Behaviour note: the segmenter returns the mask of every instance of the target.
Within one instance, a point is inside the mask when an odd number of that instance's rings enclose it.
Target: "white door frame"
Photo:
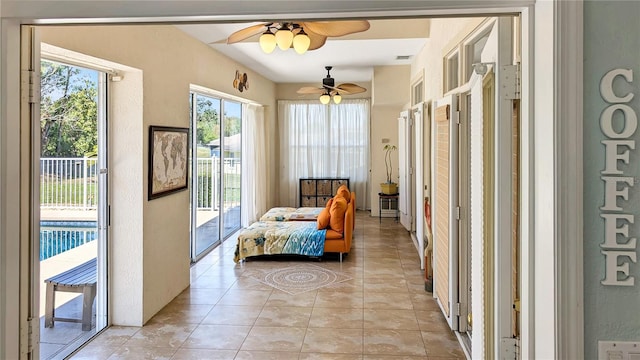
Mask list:
[[[35,242],[38,237],[40,226],[40,188],[39,184],[40,162],[40,61],[40,39],[38,30],[33,27],[22,27],[21,81],[33,84],[23,88],[23,92],[20,100],[23,107],[20,118],[21,126],[25,127],[30,130],[22,132],[20,139],[22,143],[20,151],[22,158],[20,175],[24,182],[28,184],[29,191],[20,192],[21,201],[29,203],[28,207],[20,210],[22,216],[20,226],[25,233],[27,246],[23,246],[20,251],[21,269],[25,280],[20,283],[21,304],[27,304],[20,311],[21,339],[29,339],[20,343],[20,355],[35,358],[40,358],[39,341],[40,313],[39,309],[40,287],[40,265],[39,252]]]
[[[413,127],[415,151],[412,162],[416,165],[412,170],[415,175],[414,199],[412,200],[413,206],[408,209],[411,213],[413,228],[415,228],[416,247],[420,258],[420,269],[425,270],[425,256],[424,205],[425,198],[424,181],[424,135],[425,109],[425,103],[421,102],[412,107],[411,111],[411,115]]]
[[[535,171],[534,191],[537,195],[548,180],[544,172],[553,166],[553,195],[543,191],[545,198],[535,201],[536,219],[543,216],[543,221],[535,223],[536,242],[543,241],[536,246],[549,246],[556,255],[552,261],[556,270],[553,274],[554,284],[546,284],[547,290],[555,288],[553,302],[556,306],[557,317],[552,321],[557,324],[555,354],[559,359],[584,358],[583,245],[583,211],[574,211],[583,207],[583,29],[583,0],[570,1],[555,1],[551,4],[539,4],[536,8],[536,24],[551,13],[555,14],[552,37],[557,49],[550,63],[556,71],[554,79],[555,107],[551,118],[537,125],[535,131],[548,131],[548,126],[552,126],[551,133],[556,134],[553,140],[554,164],[546,163],[541,174]],[[547,241],[538,235],[546,220],[555,227],[545,230],[553,232]],[[543,290],[544,280],[536,271],[535,284],[536,294]],[[542,215],[545,205],[549,199],[553,200],[553,214]],[[535,253],[539,255],[535,263],[545,267],[546,262],[541,260],[543,248],[537,247]],[[536,296],[535,303],[539,313],[544,307],[544,302],[538,300]],[[537,51],[535,55],[536,61],[545,61],[537,58],[546,56]],[[536,82],[545,80],[536,73]],[[536,325],[537,335],[544,331]],[[536,157],[547,158],[544,154],[536,153]],[[550,325],[552,320],[548,319],[545,327]],[[541,120],[536,114],[536,122]],[[535,141],[543,141],[536,136]],[[535,149],[541,148],[536,144]]]
[[[513,305],[511,289],[512,263],[512,172],[512,112],[513,108],[512,101],[506,94],[505,88],[502,83],[503,79],[503,66],[513,64],[512,47],[512,22],[510,18],[501,17],[497,19],[497,45],[495,63],[495,116],[494,179],[495,183],[494,200],[495,207],[494,222],[495,239],[486,239],[493,242],[495,254],[494,255],[495,287],[494,300],[495,308],[494,313],[496,317],[495,322],[494,347],[498,352],[501,347],[502,339],[511,338],[511,318]]]
[[[311,2],[300,2],[301,8],[293,9],[267,2],[253,14],[246,14],[239,3],[221,12],[215,2],[201,2],[186,9],[181,1],[164,2],[163,7],[148,7],[136,1],[127,1],[124,5],[102,2],[89,5],[83,3],[80,9],[70,9],[57,0],[51,0],[48,7],[34,7],[19,1],[0,0],[2,4],[0,38],[0,162],[0,239],[22,239],[6,242],[0,249],[0,262],[3,268],[0,274],[0,341],[1,357],[16,358],[19,353],[18,329],[20,304],[19,300],[21,276],[19,256],[21,244],[26,236],[16,224],[20,224],[24,215],[16,210],[28,205],[20,202],[19,193],[25,189],[19,178],[20,160],[15,151],[21,147],[19,122],[10,120],[19,118],[20,79],[19,75],[20,25],[31,23],[69,23],[76,16],[86,16],[85,22],[123,22],[150,21],[144,16],[155,16],[155,20],[181,21],[193,16],[212,14],[208,19],[259,19],[258,13],[270,13],[274,16],[307,18],[318,17],[363,16],[382,15],[386,16],[457,15],[487,12],[494,14],[521,12],[523,29],[522,58],[522,112],[523,116],[522,151],[522,219],[523,252],[522,353],[524,358],[581,358],[583,338],[578,329],[582,329],[582,248],[580,244],[582,229],[582,214],[572,210],[582,206],[582,33],[582,1],[532,1],[466,0],[455,4],[442,0],[426,2],[345,2],[320,9]],[[545,256],[551,249],[556,258]],[[548,304],[557,304],[552,312]],[[557,195],[562,188],[563,199]]]
[[[41,146],[39,133],[40,129],[40,63],[42,59],[56,61],[62,64],[79,67],[97,72],[97,122],[96,126],[98,151],[97,156],[97,167],[98,187],[96,227],[97,239],[96,238],[97,282],[95,301],[95,328],[97,333],[109,325],[109,304],[108,300],[109,290],[108,278],[109,250],[109,227],[110,217],[109,181],[108,116],[110,84],[109,78],[115,73],[111,71],[101,69],[98,65],[84,62],[67,53],[65,58],[50,46],[42,50],[38,26],[31,28],[35,42],[32,46],[31,62],[36,66],[37,92],[37,104],[32,110],[34,134],[31,144],[33,157],[32,164],[32,174],[33,188],[39,189],[40,168],[39,164]],[[33,305],[38,318],[40,305],[36,299],[40,299],[39,293],[41,286],[39,248],[36,244],[40,230],[40,196],[34,196],[32,206],[34,210],[32,218],[33,233],[31,250],[33,262],[31,266],[34,273],[34,282],[31,290]],[[31,331],[33,338],[32,356],[38,359],[40,350],[38,342],[40,335],[41,327],[36,320]],[[63,350],[78,350],[69,348]],[[40,193],[34,190],[34,194]],[[66,353],[61,350],[60,354]]]
[[[109,257],[109,227],[110,223],[109,172],[109,125],[108,121],[109,93],[110,89],[109,82],[109,74],[99,72],[98,89],[98,163],[100,167],[99,175],[98,222],[97,267],[96,319],[96,329],[104,329],[110,324],[109,317],[109,286],[108,279],[110,258]]]
[[[398,151],[399,173],[399,197],[398,202],[399,222],[409,231],[411,231],[411,215],[410,207],[411,203],[410,198],[412,191],[410,184],[411,154],[411,140],[408,135],[411,127],[410,124],[411,121],[409,111],[406,110],[401,112],[398,118]]]

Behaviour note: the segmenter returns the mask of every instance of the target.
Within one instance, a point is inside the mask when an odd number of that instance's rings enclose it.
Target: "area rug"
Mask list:
[[[352,277],[317,266],[309,264],[300,264],[279,269],[275,269],[262,274],[252,274],[250,277],[260,282],[293,295],[317,289],[352,279]]]

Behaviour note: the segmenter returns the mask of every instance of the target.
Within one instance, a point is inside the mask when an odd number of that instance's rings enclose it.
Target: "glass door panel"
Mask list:
[[[106,131],[107,74],[93,70],[45,60],[41,60],[40,146],[40,168],[39,172],[40,202],[39,256],[40,260],[40,347],[40,359],[65,358],[107,325],[106,249],[107,233],[107,150]],[[77,278],[89,279],[78,284]]]
[[[221,178],[220,124],[221,100],[199,94],[192,93],[191,99],[192,109],[192,195],[192,248],[192,260],[196,259],[204,252],[220,241],[219,223]]]
[[[223,240],[240,228],[241,136],[242,103],[225,100],[193,91],[190,96],[191,110],[192,147],[191,158],[192,185],[191,190],[192,248],[191,261],[195,262]]]
[[[240,228],[241,221],[240,210],[241,165],[241,129],[242,107],[242,103],[225,100],[223,101],[224,109],[224,119],[223,126],[224,132],[223,145],[224,149],[223,156],[223,169],[224,179],[223,183],[224,189],[222,203],[224,214],[223,226],[224,224],[223,238],[229,236]]]

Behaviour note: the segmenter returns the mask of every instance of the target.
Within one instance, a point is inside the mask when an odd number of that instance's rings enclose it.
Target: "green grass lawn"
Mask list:
[[[84,197],[87,196],[87,205],[89,205],[97,203],[98,186],[95,178],[91,178],[86,181],[86,195],[85,192],[85,183],[84,179],[80,178],[79,179],[59,180],[52,183],[45,184],[44,182],[41,182],[40,191],[40,203],[43,205],[60,204],[65,205],[75,205],[77,206],[84,205]]]

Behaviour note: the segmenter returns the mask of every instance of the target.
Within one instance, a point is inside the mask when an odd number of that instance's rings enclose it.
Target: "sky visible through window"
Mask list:
[[[70,83],[73,85],[80,85],[84,79],[88,80],[92,87],[97,87],[98,82],[98,78],[99,72],[95,70],[79,67],[74,66],[53,61],[46,59],[42,60],[43,65],[50,64],[60,65],[66,67],[70,68],[74,74],[70,78]],[[61,88],[54,88],[50,95],[52,100],[58,100],[64,94],[64,90]]]

